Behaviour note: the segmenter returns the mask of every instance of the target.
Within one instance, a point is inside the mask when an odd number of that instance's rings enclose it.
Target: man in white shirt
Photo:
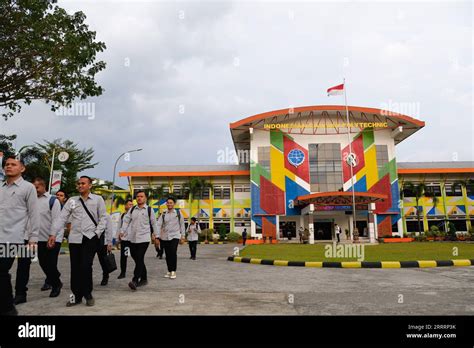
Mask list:
[[[69,307],[82,303],[82,299],[85,298],[87,306],[93,306],[95,301],[92,295],[93,286],[92,277],[92,269],[94,257],[100,243],[100,237],[106,228],[107,218],[105,203],[102,197],[91,193],[92,183],[92,179],[87,176],[81,176],[77,183],[77,188],[80,196],[71,197],[64,206],[62,211],[53,228],[56,234],[63,229],[66,222],[71,222],[71,229],[69,235],[69,245],[71,269],[71,289],[73,293],[66,305]]]
[[[137,205],[132,207],[124,217],[121,229],[121,236],[127,237],[130,243],[131,256],[135,263],[134,275],[131,282],[127,285],[133,290],[136,290],[138,286],[143,286],[147,284],[147,270],[144,261],[144,257],[151,240],[151,235],[155,233],[158,229],[155,216],[153,209],[146,204],[147,200],[146,192],[142,191],[138,191],[136,194]]]
[[[25,244],[25,234],[27,223],[31,224],[26,237],[27,238],[28,247],[32,249],[36,248],[39,230],[39,215],[37,194],[34,186],[22,178],[22,174],[26,169],[22,160],[13,156],[5,158],[3,166],[6,179],[0,186],[0,246],[5,250],[10,246],[15,245],[19,248]],[[15,259],[13,255],[0,255],[0,315],[16,315],[17,313],[14,303],[10,271]]]
[[[128,235],[127,231],[121,234],[121,230],[123,225],[123,220],[125,216],[133,206],[133,202],[132,199],[127,199],[125,206],[125,212],[121,214],[120,219],[117,238],[120,244],[120,273],[117,279],[122,279],[126,277],[127,261],[128,256],[130,256],[130,243],[127,236]],[[130,228],[130,224],[129,226],[128,228]]]
[[[166,202],[167,208],[158,219],[157,225],[158,229],[157,233],[159,238],[163,244],[163,246],[166,256],[166,260],[168,271],[164,277],[172,279],[176,279],[177,259],[177,252],[178,244],[184,242],[185,230],[184,220],[181,216],[179,210],[174,210],[175,200],[173,197],[169,197]]]
[[[47,284],[51,289],[50,297],[55,297],[59,296],[63,284],[60,280],[60,273],[57,266],[58,258],[63,237],[64,229],[58,233],[54,239],[50,238],[53,223],[58,219],[61,212],[61,206],[60,202],[55,196],[51,196],[46,190],[46,183],[44,179],[40,178],[36,178],[33,183],[36,189],[38,198],[38,203],[40,214],[40,227],[38,241],[38,258],[40,266],[46,276]]]
[[[108,213],[106,216],[107,221],[105,230],[102,234],[100,238],[100,242],[98,247],[97,254],[102,271],[102,279],[100,285],[105,287],[108,283],[109,277],[109,272],[107,266],[107,255],[112,249],[112,244],[114,232],[113,229],[113,224],[111,218]]]
[[[337,239],[338,244],[340,241],[341,228],[336,222],[335,227],[335,232]]]
[[[189,225],[187,229],[187,238],[189,246],[191,256],[190,259],[195,260],[196,260],[197,245],[199,237],[199,235],[201,231],[200,227],[195,217],[192,217]]]

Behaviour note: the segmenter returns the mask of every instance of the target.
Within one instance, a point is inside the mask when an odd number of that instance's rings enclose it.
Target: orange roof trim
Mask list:
[[[386,110],[381,109],[364,107],[352,106],[348,106],[349,111],[358,112],[377,114],[387,114],[388,116],[397,118],[417,125],[421,127],[425,127],[425,122],[414,118],[409,116]],[[232,123],[230,123],[230,128],[233,129],[246,124],[252,122],[271,117],[285,114],[289,112],[288,108],[284,109],[276,110],[258,114],[248,117]],[[345,105],[319,105],[317,106],[311,106],[297,107],[293,109],[293,113],[297,113],[309,111],[345,111]]]
[[[213,171],[203,172],[199,171],[195,172],[192,171],[188,172],[120,172],[119,175],[121,177],[145,177],[149,176],[158,177],[176,177],[199,176],[245,176],[250,175],[250,170],[243,170],[241,171]]]

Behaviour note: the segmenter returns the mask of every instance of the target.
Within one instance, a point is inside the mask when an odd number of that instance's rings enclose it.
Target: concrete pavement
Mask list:
[[[94,295],[96,302],[95,307],[86,307],[85,304],[69,308],[65,306],[70,293],[69,280],[69,255],[61,255],[59,260],[64,286],[60,297],[52,299],[48,297],[49,293],[39,291],[45,277],[38,264],[32,264],[27,303],[16,306],[20,315],[390,315],[445,315],[474,314],[474,267],[449,267],[418,269],[342,269],[291,267],[279,267],[236,263],[225,260],[232,254],[235,244],[219,245],[198,245],[198,257],[196,261],[189,260],[189,251],[187,245],[179,246],[177,279],[173,280],[162,278],[166,271],[166,262],[155,257],[154,247],[149,247],[145,261],[148,269],[148,285],[133,293],[127,286],[132,274],[134,265],[130,257],[128,262],[127,279],[117,280],[118,271],[112,272],[108,287],[100,287],[101,272],[97,257],[94,263]],[[115,251],[116,259],[119,264],[119,252]],[[14,279],[16,265],[12,270]]]

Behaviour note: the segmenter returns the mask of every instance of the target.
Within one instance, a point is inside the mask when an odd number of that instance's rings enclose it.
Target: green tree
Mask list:
[[[43,143],[35,143],[35,145],[26,149],[22,152],[23,158],[26,163],[25,179],[32,180],[36,177],[41,177],[48,181],[50,172],[53,149],[56,149],[56,157],[60,151],[64,151],[69,154],[69,158],[64,162],[57,161],[57,156],[54,162],[54,170],[62,170],[62,181],[61,188],[71,195],[77,193],[76,188],[76,182],[79,173],[85,170],[94,168],[98,163],[92,163],[94,152],[92,148],[86,149],[79,149],[77,144],[69,140],[56,139],[52,142],[46,141]]]
[[[95,40],[97,34],[84,23],[86,16],[82,11],[69,14],[62,8],[56,5],[57,0],[2,0],[0,6],[0,106],[6,109],[2,114],[5,119],[20,111],[22,103],[29,104],[34,100],[42,100],[51,105],[51,110],[55,111],[60,106],[68,105],[76,98],[85,99],[89,96],[97,96],[102,94],[103,90],[95,81],[96,74],[105,68],[105,62],[96,60],[97,53],[102,51],[106,48],[105,43]]]
[[[189,217],[192,218],[192,205],[195,199],[197,199],[198,205],[197,209],[198,211],[198,221],[200,216],[200,200],[202,199],[204,191],[211,188],[211,184],[204,179],[200,177],[191,177],[184,185],[184,190],[189,193]],[[205,241],[207,242],[207,233],[205,237],[206,237]]]
[[[4,156],[5,157],[10,156],[15,154],[15,150],[12,142],[16,139],[17,135],[11,135],[9,136],[0,134],[0,152],[3,152]]]
[[[423,197],[426,190],[426,185],[423,183],[419,183],[415,184],[411,182],[404,182],[403,185],[403,190],[407,190],[411,192],[413,195],[415,199],[416,205],[416,209],[418,225],[418,232],[422,233],[421,223],[420,210],[419,202],[422,197]],[[405,196],[404,194],[403,197]]]

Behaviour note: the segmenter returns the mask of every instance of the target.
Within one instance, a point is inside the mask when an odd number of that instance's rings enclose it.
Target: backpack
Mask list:
[[[179,209],[175,209],[175,210],[177,214],[179,225],[181,222],[181,215]],[[165,223],[165,213],[163,213],[161,214],[162,220],[162,224],[164,227]]]
[[[151,219],[151,211],[152,209],[149,205],[147,208],[149,220]],[[153,227],[151,221],[149,222],[151,234],[154,232]],[[130,211],[130,215],[131,217],[134,210],[136,208],[135,204],[131,209]]]
[[[51,211],[54,205],[55,201],[57,198],[55,196],[51,196],[49,202],[49,207],[50,211]]]

